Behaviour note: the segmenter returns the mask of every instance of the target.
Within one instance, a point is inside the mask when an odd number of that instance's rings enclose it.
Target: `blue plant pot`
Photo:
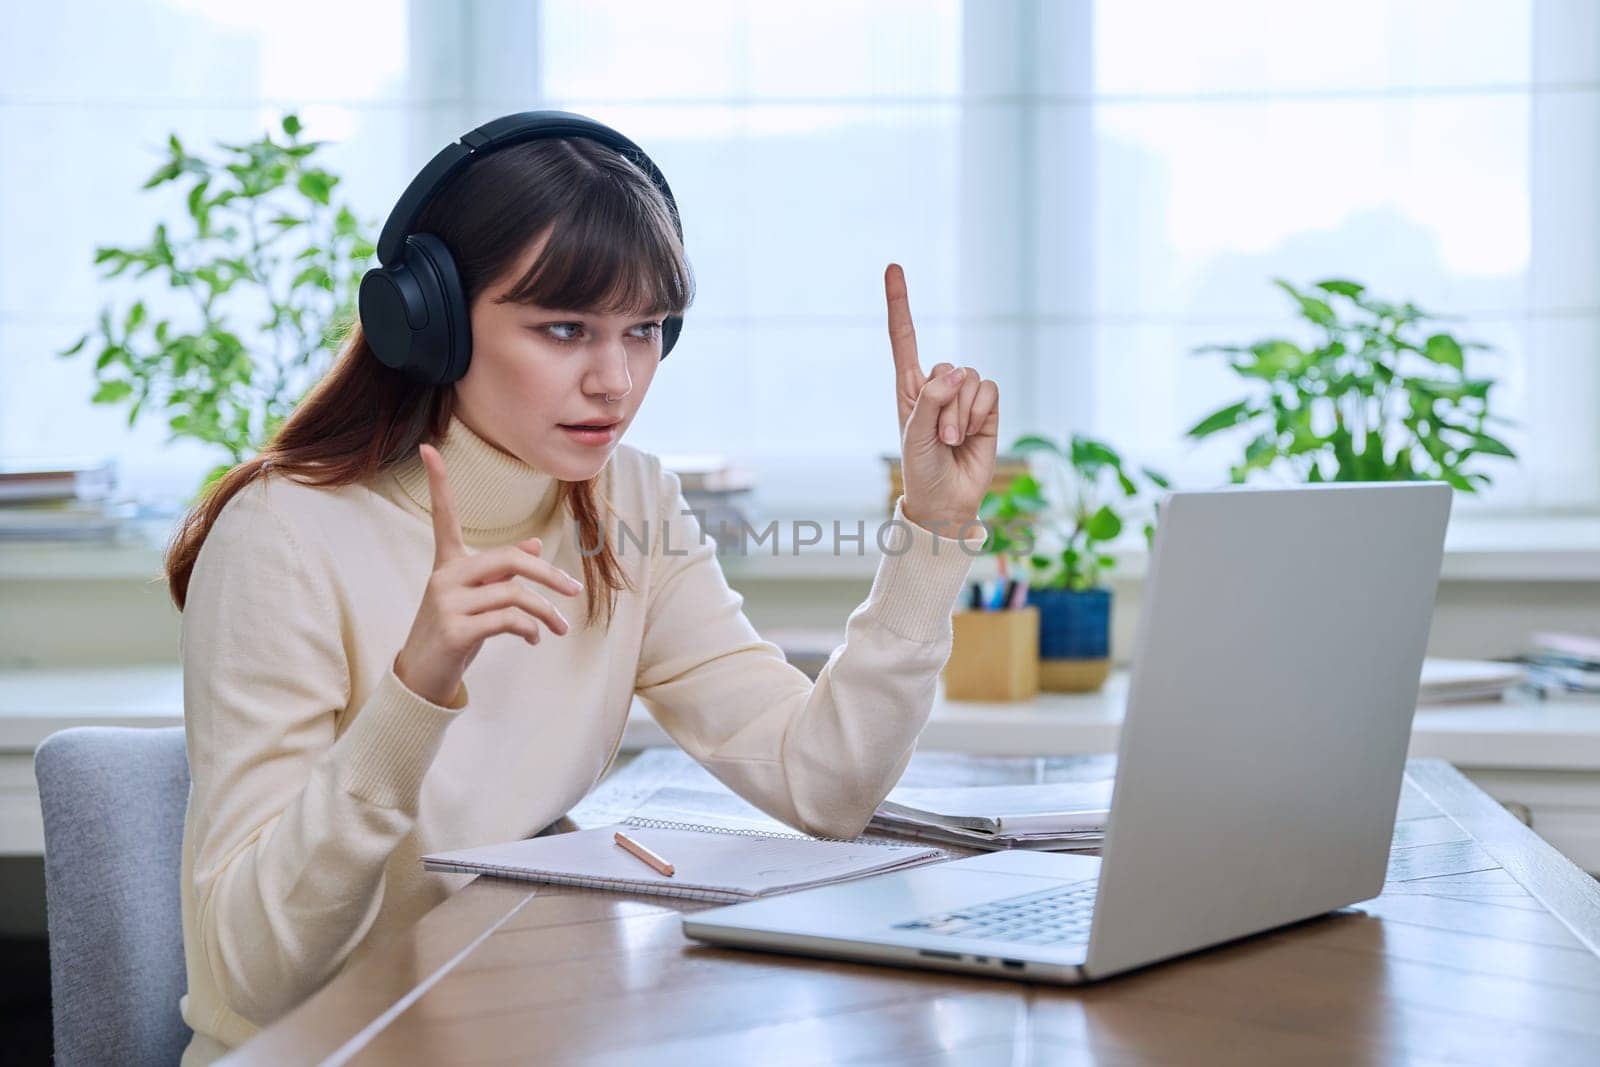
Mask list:
[[[1037,606],[1040,612],[1040,659],[1097,659],[1109,656],[1109,643],[1111,594],[1108,589],[1100,588],[1081,591],[1029,588],[1028,603]]]
[[[1077,591],[1061,589],[1035,589],[1030,587],[1027,602],[1039,609],[1041,688],[1056,691],[1091,691],[1099,688],[1110,673],[1110,625],[1111,591],[1104,588]]]

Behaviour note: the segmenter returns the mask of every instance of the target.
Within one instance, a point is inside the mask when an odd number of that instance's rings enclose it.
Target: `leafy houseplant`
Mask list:
[[[1441,480],[1467,493],[1491,482],[1487,474],[1466,468],[1480,456],[1516,459],[1514,451],[1486,429],[1490,422],[1506,423],[1488,412],[1492,378],[1468,376],[1465,352],[1490,346],[1460,340],[1427,324],[1442,320],[1408,303],[1395,304],[1371,297],[1362,285],[1347,280],[1327,279],[1305,290],[1275,279],[1316,333],[1316,343],[1308,347],[1278,337],[1243,345],[1208,345],[1196,351],[1225,353],[1235,373],[1255,385],[1253,395],[1209,414],[1186,432],[1194,440],[1242,427],[1251,433],[1241,461],[1230,469],[1233,482],[1242,482],[1253,473],[1279,465],[1306,482]]]
[[[992,530],[984,551],[997,555],[1002,575],[1009,573],[1009,564],[1026,565],[1029,580],[1028,603],[1040,609],[1040,687],[1049,690],[1080,691],[1098,689],[1110,672],[1110,590],[1102,585],[1102,576],[1116,564],[1104,547],[1121,535],[1132,517],[1130,505],[1142,490],[1125,468],[1122,457],[1107,444],[1076,433],[1065,446],[1041,435],[1024,435],[1012,445],[1013,452],[1035,455],[1044,461],[1053,490],[1049,492],[1032,473],[1016,477],[1003,492],[986,494],[979,513]],[[1169,488],[1170,482],[1155,470],[1140,468],[1141,479],[1158,488]],[[1147,542],[1153,535],[1153,523],[1145,521],[1142,528]]]
[[[1032,473],[1018,476],[1000,493],[987,493],[979,514],[993,528],[984,551],[999,556],[1000,573],[1007,574],[1009,562],[1028,566],[1030,588],[1089,589],[1099,585],[1102,573],[1114,567],[1114,558],[1104,551],[1104,545],[1121,536],[1127,521],[1127,509],[1118,510],[1141,492],[1117,451],[1107,444],[1075,433],[1065,447],[1042,435],[1024,435],[1013,444],[1012,452],[1042,456],[1048,463],[1055,501]],[[1137,472],[1155,487],[1169,488],[1169,479],[1147,467]],[[1041,551],[1039,533],[1056,543]],[[1153,534],[1153,524],[1147,521],[1142,528],[1147,541]]]
[[[332,193],[341,180],[314,159],[324,142],[300,140],[301,121],[291,113],[281,119],[281,141],[270,131],[251,143],[217,145],[225,154],[214,160],[191,154],[175,134],[168,137],[168,157],[143,185],[147,189],[173,182],[186,186],[187,234],[179,238],[165,221],[158,224],[149,243],[139,248],[98,247],[95,260],[108,280],[134,268],[139,279],[158,270],[170,288],[185,295],[193,306],[182,322],[154,314],[143,298],[117,314],[110,306],[100,312],[97,328],[57,355],[72,358],[96,342],[94,403],[129,405],[128,426],[156,407],[166,413],[170,441],[188,437],[219,447],[229,458],[205,475],[201,490],[268,441],[312,381],[322,374],[354,312],[356,289],[374,247],[348,205],[334,203]]]

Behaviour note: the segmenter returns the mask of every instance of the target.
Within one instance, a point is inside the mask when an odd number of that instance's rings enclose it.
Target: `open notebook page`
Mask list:
[[[711,899],[741,900],[811,887],[943,859],[942,850],[920,846],[844,842],[623,823],[616,825],[507,843],[430,854],[422,858],[427,870],[486,874],[532,881]],[[618,829],[672,863],[675,875],[663,876],[616,844],[612,835]]]

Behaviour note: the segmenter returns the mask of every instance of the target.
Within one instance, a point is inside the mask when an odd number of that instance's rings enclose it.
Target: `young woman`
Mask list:
[[[188,518],[168,553],[167,573],[182,619],[186,725],[193,785],[184,838],[181,893],[189,988],[180,1008],[195,1034],[184,1064],[209,1062],[300,1002],[345,967],[417,920],[467,879],[423,872],[424,852],[530,837],[571,809],[609,768],[635,694],[684,749],[753,804],[807,833],[855,836],[907,764],[950,647],[950,614],[984,534],[976,510],[993,471],[998,417],[997,387],[969,367],[920,369],[902,271],[891,264],[885,279],[905,484],[869,596],[847,619],[846,640],[814,684],[753,630],[670,472],[652,455],[620,444],[662,361],[662,327],[691,303],[693,288],[669,191],[652,165],[588,136],[542,137],[482,151],[431,196],[410,231],[434,236],[452,256],[470,315],[470,362],[458,381],[428,385],[378,360],[367,300],[334,365],[256,458],[230,472]]]

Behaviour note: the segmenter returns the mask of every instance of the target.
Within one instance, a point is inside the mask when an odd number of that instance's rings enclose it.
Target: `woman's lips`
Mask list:
[[[590,446],[601,446],[609,444],[614,440],[619,423],[603,427],[582,427],[562,424],[560,428],[573,440],[577,443]]]

